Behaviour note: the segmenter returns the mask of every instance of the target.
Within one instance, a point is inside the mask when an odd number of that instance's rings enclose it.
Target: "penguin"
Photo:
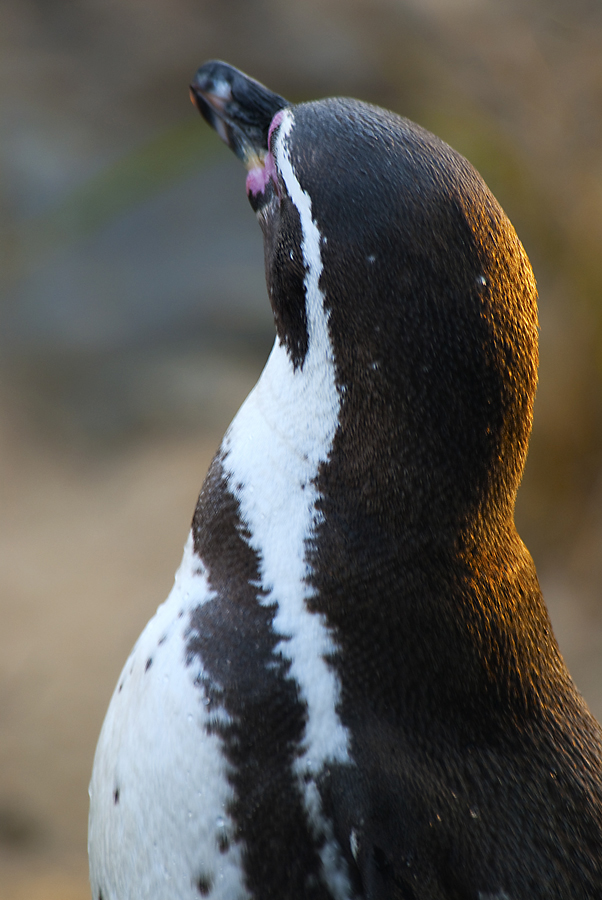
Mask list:
[[[247,167],[246,190],[264,236],[266,284],[275,322],[275,343],[259,380],[231,424],[204,480],[173,591],[140,636],[120,676],[99,738],[90,788],[89,855],[93,900],[533,900],[602,898],[602,733],[564,667],[531,559],[514,526],[514,504],[527,453],[537,375],[536,285],[528,258],[510,222],[474,168],[440,139],[399,115],[353,99],[337,98],[294,105],[222,61],[200,67],[190,87],[195,106]]]

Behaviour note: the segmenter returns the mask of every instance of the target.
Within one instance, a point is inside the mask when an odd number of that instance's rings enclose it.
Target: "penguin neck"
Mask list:
[[[263,561],[277,547],[285,559],[303,560],[303,575],[295,568],[288,581],[306,576],[305,543],[313,533],[317,495],[316,482],[320,468],[328,458],[339,426],[341,403],[324,294],[320,285],[323,272],[322,250],[323,238],[313,218],[311,198],[297,180],[290,157],[287,139],[293,124],[292,114],[284,111],[275,150],[280,172],[287,191],[287,210],[290,215],[291,241],[285,250],[285,265],[300,261],[300,277],[293,296],[284,298],[286,307],[297,304],[303,307],[304,340],[296,342],[282,326],[278,313],[283,285],[274,284],[269,275],[275,260],[268,261],[270,240],[266,239],[266,262],[268,288],[274,309],[278,336],[260,379],[235,418],[224,439],[221,453],[230,485],[239,501],[242,520],[249,529],[251,544]],[[276,580],[282,584],[287,581],[282,571]],[[264,572],[264,586],[271,578]]]
[[[325,311],[317,302],[308,318],[309,344],[302,367],[294,364],[286,345],[277,339],[261,377],[230,426],[202,490],[195,517],[195,533],[207,535],[222,548],[208,564],[210,585],[226,585],[231,602],[250,587],[258,605],[268,608],[272,638],[277,641],[277,655],[287,660],[289,676],[296,681],[301,700],[306,704],[308,719],[321,724],[321,732],[309,736],[296,767],[299,772],[328,760],[347,761],[347,734],[336,713],[340,687],[327,661],[336,649],[328,623],[310,613],[307,602],[312,591],[307,551],[320,518],[317,485],[319,471],[328,458],[339,423],[340,403]],[[246,563],[249,548],[257,562],[252,571]],[[201,557],[207,540],[196,541]]]
[[[340,667],[340,680],[369,704],[381,696],[391,716],[404,717],[418,695],[425,706],[443,705],[437,714],[469,719],[475,724],[501,706],[515,716],[536,704],[549,703],[558,687],[548,675],[563,670],[530,558],[514,529],[510,502],[505,507],[476,502],[463,510],[454,506],[456,494],[451,490],[446,518],[428,504],[429,492],[445,488],[445,480],[426,486],[416,505],[416,473],[410,465],[406,474],[395,453],[378,446],[370,429],[365,441],[345,419],[346,392],[337,386],[335,365],[328,338],[327,313],[322,312],[322,341],[310,340],[303,367],[295,367],[285,346],[277,340],[261,377],[230,426],[218,457],[226,481],[219,484],[237,500],[237,528],[257,555],[259,602],[275,605],[274,629],[288,640],[308,614],[326,625],[324,652]],[[221,501],[219,495],[199,508],[198,527],[209,529]],[[383,661],[378,671],[362,672],[361,660],[373,658],[375,653]]]
[[[302,367],[294,367],[289,354],[280,340],[276,339],[268,360],[258,381],[234,419],[224,438],[222,450],[242,477],[242,455],[247,454],[250,464],[244,466],[243,484],[255,491],[265,489],[270,479],[270,472],[276,469],[294,481],[302,480],[306,484],[316,477],[319,465],[327,459],[339,422],[340,398],[335,382],[332,356],[328,342],[311,341]]]
[[[291,592],[307,593],[306,579],[309,571],[305,547],[315,530],[318,494],[316,485],[319,471],[328,458],[339,423],[341,403],[328,327],[328,317],[319,286],[320,264],[319,253],[315,267],[309,266],[305,284],[308,340],[302,364],[295,363],[285,342],[278,337],[258,382],[242,406],[225,435],[219,455],[229,490],[238,502],[241,527],[248,533],[250,546],[258,555],[262,589],[277,603]]]
[[[349,454],[338,443],[340,432],[334,443],[329,462],[320,470],[318,508],[321,518],[310,550],[311,584],[314,591],[308,601],[311,610],[324,616],[338,636],[341,651],[336,661],[342,680],[363,710],[382,703],[381,713],[400,722],[419,706],[431,710],[434,719],[476,734],[482,726],[496,729],[505,717],[525,720],[536,710],[557,707],[567,695],[568,678],[557,648],[530,556],[515,530],[511,500],[495,505],[496,490],[463,506],[453,490],[448,493],[450,508],[443,512],[439,503],[428,504],[433,485],[427,484],[416,504],[416,485],[407,484],[392,454],[382,456],[371,477],[357,478],[354,490],[350,486]],[[368,671],[363,664],[375,657],[379,666]],[[446,480],[437,482],[445,497]],[[347,713],[351,720],[356,713],[350,708]]]

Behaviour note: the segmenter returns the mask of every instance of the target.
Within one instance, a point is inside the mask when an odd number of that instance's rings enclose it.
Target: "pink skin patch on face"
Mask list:
[[[274,117],[270,125],[268,136],[268,150],[262,165],[253,166],[249,171],[246,180],[246,189],[247,193],[256,196],[263,193],[270,179],[271,179],[277,187],[277,173],[274,159],[270,148],[272,135],[274,131],[280,124],[282,120],[284,111],[280,110]]]
[[[255,166],[249,170],[246,180],[246,188],[247,194],[251,194],[255,196],[264,193],[270,178],[275,177],[276,171],[274,161],[269,151],[264,160],[264,164]]]

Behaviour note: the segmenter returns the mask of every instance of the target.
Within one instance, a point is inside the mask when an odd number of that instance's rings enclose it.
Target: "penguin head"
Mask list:
[[[348,468],[343,479],[381,496],[387,492],[407,494],[403,508],[429,509],[432,516],[474,516],[476,506],[510,517],[528,446],[537,369],[536,287],[529,261],[509,221],[475,169],[457,152],[426,130],[393,113],[356,100],[339,98],[293,105],[224,63],[208,63],[199,70],[190,88],[195,104],[247,166],[247,194],[264,233],[266,278],[278,334],[296,369],[302,369],[312,336],[308,327],[308,271],[317,265],[342,403],[339,427],[333,450]],[[311,242],[302,212],[309,212],[320,240]]]

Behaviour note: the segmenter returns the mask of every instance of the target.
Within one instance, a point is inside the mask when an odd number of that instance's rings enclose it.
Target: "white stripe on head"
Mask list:
[[[320,288],[319,283],[323,268],[321,253],[321,234],[313,218],[311,197],[301,186],[294,172],[287,145],[294,120],[291,111],[284,111],[276,142],[275,153],[276,162],[287,189],[289,196],[299,213],[303,238],[301,249],[307,270],[305,280],[306,311],[309,343],[311,348],[312,338],[329,348],[328,360],[330,364],[332,379],[332,389],[336,399],[338,425],[338,408],[339,402],[334,381],[334,369],[332,351],[328,329],[328,316],[324,308],[324,295]],[[334,436],[334,430],[330,438],[330,445]]]
[[[249,528],[251,546],[259,554],[261,583],[266,592],[265,604],[278,604],[272,627],[283,637],[275,649],[290,661],[290,676],[295,680],[308,712],[303,746],[294,767],[312,830],[324,840],[321,855],[325,877],[332,894],[341,900],[352,894],[345,866],[333,836],[331,823],[324,816],[314,779],[328,762],[349,763],[349,734],[337,714],[341,683],[326,658],[337,649],[323,614],[310,614],[305,603],[313,591],[306,581],[310,571],[306,556],[308,543],[319,520],[316,481],[320,465],[328,459],[339,421],[340,397],[336,386],[334,360],[323,296],[319,284],[322,271],[321,234],[313,218],[311,198],[300,185],[292,165],[287,144],[293,124],[293,113],[285,110],[277,137],[274,156],[288,193],[299,214],[302,233],[301,248],[306,269],[305,290],[308,346],[303,365],[295,370],[285,347],[277,339],[260,379],[235,418],[223,440],[224,466],[231,489],[239,501],[241,516]]]

